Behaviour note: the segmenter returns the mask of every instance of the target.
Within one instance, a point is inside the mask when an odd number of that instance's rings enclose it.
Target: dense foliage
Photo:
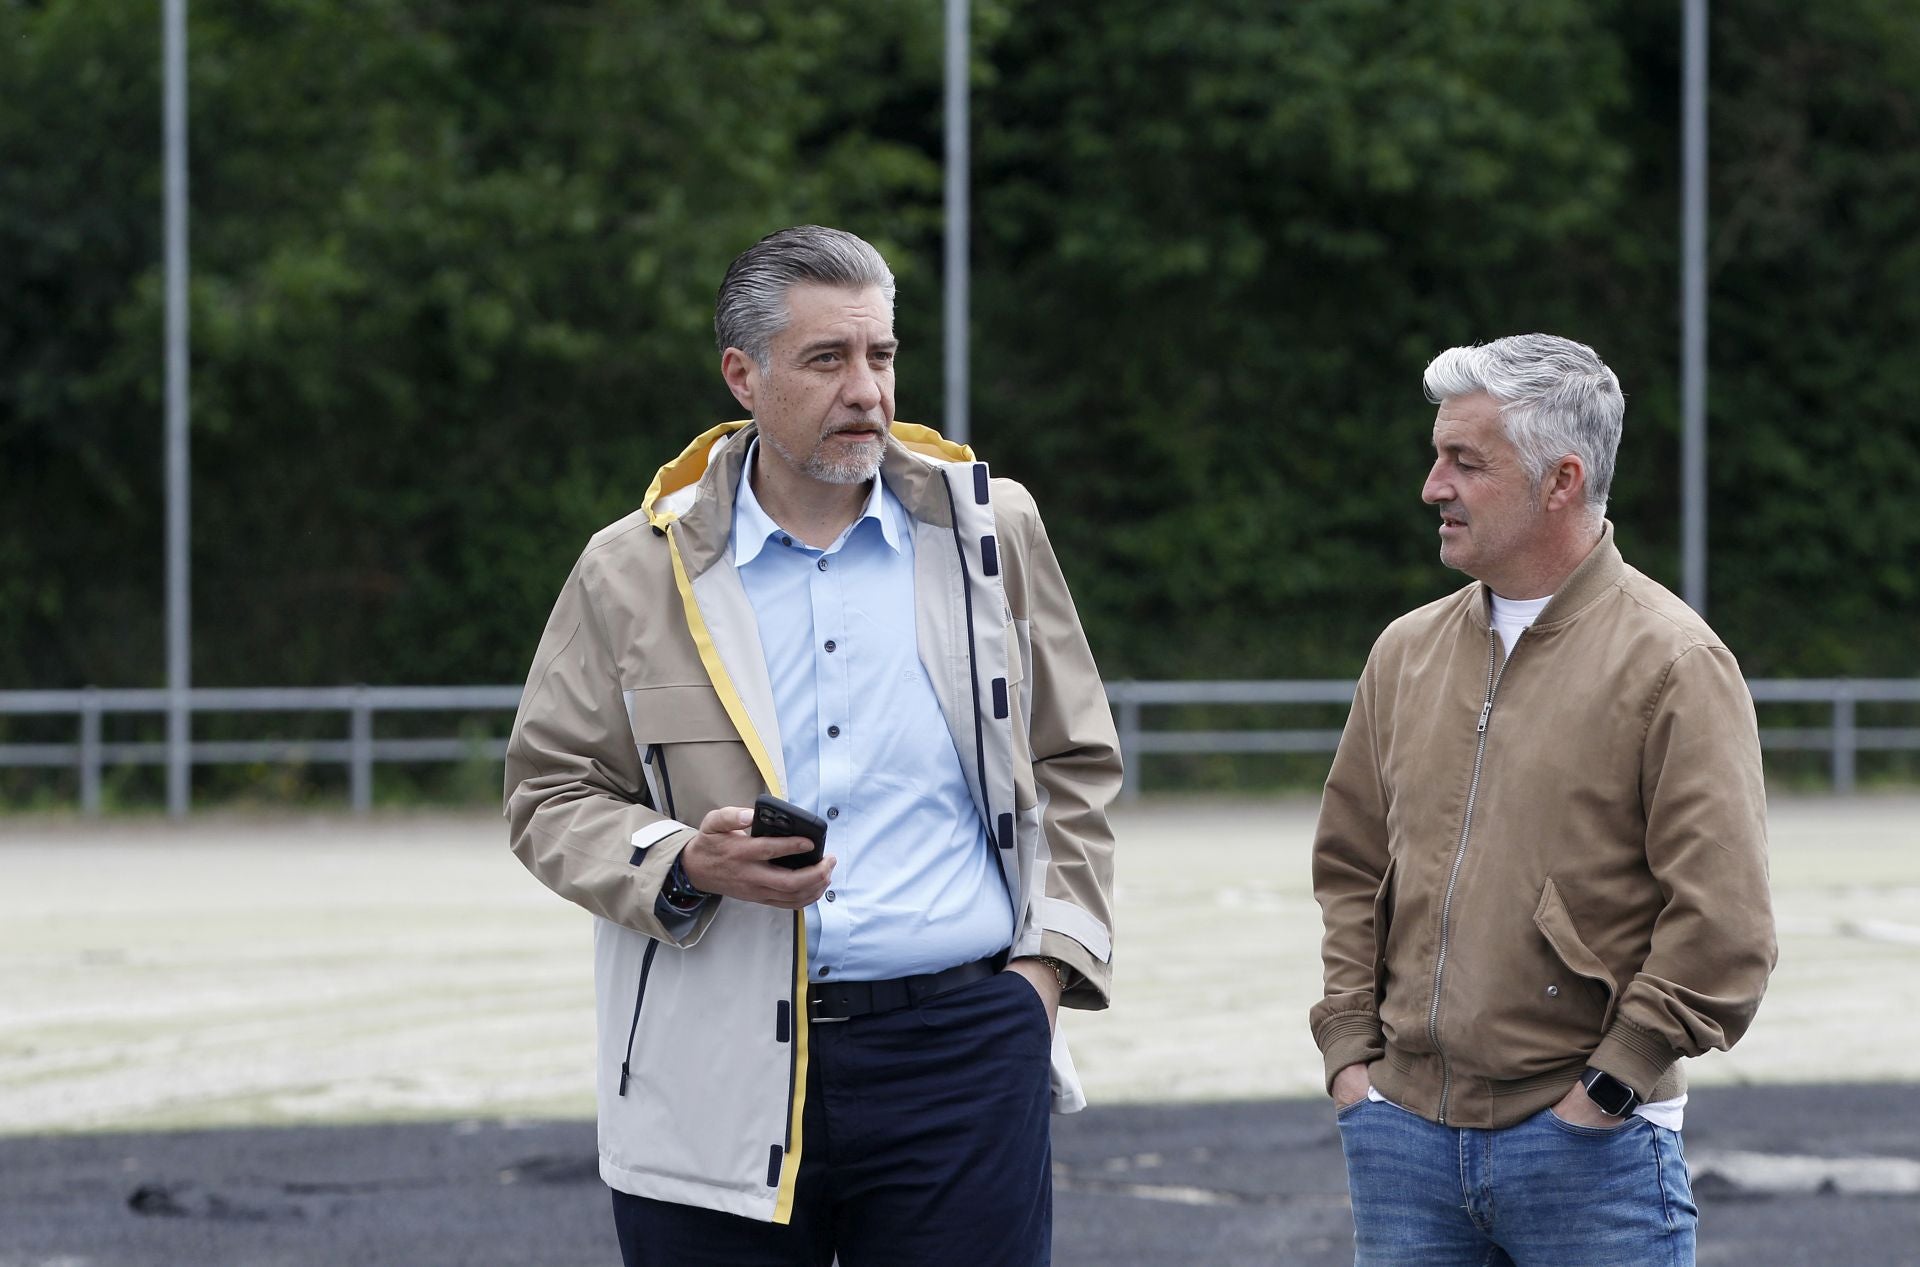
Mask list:
[[[195,677],[203,685],[518,681],[558,582],[589,532],[633,506],[660,460],[733,407],[718,381],[709,306],[725,261],[763,232],[799,220],[843,224],[880,244],[901,278],[902,417],[940,419],[941,6],[777,0],[198,0],[191,6]],[[975,3],[974,443],[1037,491],[1109,676],[1350,675],[1384,620],[1451,587],[1418,496],[1430,419],[1418,371],[1442,346],[1540,328],[1591,341],[1620,373],[1631,402],[1613,513],[1628,558],[1672,583],[1678,545],[1678,5],[1662,0],[1316,0],[1311,4]],[[1756,675],[1913,674],[1920,537],[1920,9],[1898,0],[1716,6],[1712,57],[1711,617]],[[163,671],[158,7],[115,0],[0,1],[0,679],[0,687],[157,684]]]

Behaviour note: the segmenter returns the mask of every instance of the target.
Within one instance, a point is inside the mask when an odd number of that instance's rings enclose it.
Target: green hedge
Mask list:
[[[635,505],[658,461],[730,408],[710,340],[711,295],[728,258],[767,230],[802,220],[844,224],[880,244],[899,272],[903,418],[940,421],[941,13],[936,3],[629,0],[530,5],[486,0],[198,0],[192,7],[195,677],[202,684],[507,682],[520,679],[552,596],[585,537]],[[1103,666],[1113,677],[1351,675],[1386,619],[1449,588],[1419,496],[1430,418],[1418,373],[1440,347],[1541,328],[1592,342],[1621,374],[1630,407],[1613,511],[1628,558],[1669,583],[1678,573],[1678,12],[1667,0],[1178,5],[981,0],[975,5],[974,441],[998,470],[1029,482],[1046,512]],[[1711,617],[1754,675],[1913,675],[1920,489],[1920,9],[1890,0],[1760,1],[1715,9],[1712,54]],[[158,13],[120,0],[0,1],[0,470],[0,688],[154,684],[163,675]]]

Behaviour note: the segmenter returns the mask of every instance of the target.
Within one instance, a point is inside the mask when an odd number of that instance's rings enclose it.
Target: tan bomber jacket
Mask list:
[[[782,793],[785,775],[774,703],[754,614],[727,547],[751,423],[714,427],[659,472],[639,511],[595,534],[567,579],[539,644],[508,749],[505,781],[512,850],[545,885],[593,914],[598,1050],[596,1065],[601,1178],[620,1191],[785,1223],[801,1156],[808,1050],[806,935],[802,913],[711,898],[688,928],[663,926],[654,905],[673,860],[712,808],[749,805],[762,789]],[[913,520],[918,647],[1014,901],[1014,955],[1052,955],[1078,970],[1066,1006],[1104,1008],[1110,984],[1112,840],[1105,809],[1121,783],[1118,745],[1103,687],[1041,520],[1027,491],[926,427],[895,423],[881,474]],[[1063,1038],[1055,1032],[1054,1108],[1066,1112],[1085,1104]]]
[[[1323,910],[1324,997],[1309,1014],[1329,1082],[1346,1065],[1367,1061],[1373,1085],[1387,1098],[1442,1125],[1507,1127],[1558,1101],[1588,1064],[1614,1074],[1648,1101],[1676,1096],[1686,1085],[1679,1059],[1732,1045],[1752,1021],[1776,958],[1765,851],[1765,800],[1753,705],[1734,657],[1700,618],[1668,591],[1624,563],[1607,524],[1600,542],[1503,660],[1484,585],[1476,583],[1392,622],[1371,651],[1326,787],[1313,852],[1314,893]]]

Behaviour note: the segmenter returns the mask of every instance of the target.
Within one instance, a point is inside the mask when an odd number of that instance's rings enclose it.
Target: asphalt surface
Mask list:
[[[596,1175],[590,1122],[472,1122],[0,1137],[0,1267],[392,1265],[399,1267],[564,1267],[617,1263],[606,1192]],[[1324,1102],[1280,1100],[1205,1104],[1115,1106],[1055,1120],[1056,1264],[1062,1267],[1326,1265],[1351,1263],[1351,1228],[1337,1137]],[[1887,1267],[1920,1263],[1920,1093],[1908,1084],[1705,1088],[1688,1105],[1685,1139],[1703,1215],[1699,1263],[1749,1267]]]

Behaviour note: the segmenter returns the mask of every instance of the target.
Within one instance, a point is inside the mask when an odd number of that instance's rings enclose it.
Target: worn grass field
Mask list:
[[[506,851],[501,821],[487,816],[200,818],[180,827],[152,821],[0,818],[0,1133],[442,1118],[591,1115],[590,920],[541,888]],[[1117,1004],[1104,1014],[1069,1013],[1065,1024],[1090,1095],[1097,1103],[1185,1101],[1317,1094],[1320,1068],[1303,1020],[1318,991],[1318,917],[1306,876],[1313,801],[1159,801],[1120,811]],[[1696,1083],[1920,1079],[1920,797],[1777,799],[1772,812],[1773,866],[1783,959],[1758,1025],[1737,1051],[1694,1062]]]

